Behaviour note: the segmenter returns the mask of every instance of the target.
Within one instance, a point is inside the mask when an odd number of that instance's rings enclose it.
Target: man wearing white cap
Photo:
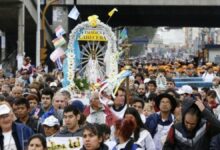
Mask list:
[[[180,93],[180,101],[182,101],[187,98],[190,98],[192,96],[193,92],[193,90],[191,86],[189,85],[183,85],[177,92],[179,95]]]
[[[25,125],[19,123],[15,123],[13,120],[14,116],[12,111],[10,107],[8,105],[4,104],[3,104],[1,105],[0,106],[0,149],[3,150],[23,150],[27,146],[27,142],[29,138],[33,135],[33,130]]]
[[[42,125],[43,125],[43,127],[46,137],[52,137],[56,135],[56,133],[58,133],[60,126],[59,120],[52,115],[45,119]]]

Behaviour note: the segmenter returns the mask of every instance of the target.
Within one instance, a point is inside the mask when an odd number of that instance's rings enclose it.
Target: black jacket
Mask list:
[[[210,111],[206,108],[201,112],[201,116],[202,116],[199,120],[196,127],[192,133],[190,135],[186,128],[183,121],[174,125],[171,128],[167,137],[167,139],[164,145],[163,150],[209,150],[209,148],[210,142],[212,137],[217,134],[220,133],[220,123]],[[186,100],[185,104],[183,104],[182,111],[183,109],[182,115],[183,113],[183,120],[186,114],[189,109],[193,105],[195,101],[191,100],[190,101]]]
[[[219,134],[214,137],[212,139],[210,143],[210,150],[219,150],[220,148],[220,134]]]
[[[40,133],[42,131],[41,126],[37,119],[35,119],[31,117],[30,116],[26,123],[25,125],[26,125],[31,128],[34,132],[35,133]],[[18,123],[23,123],[18,119],[15,121]]]
[[[96,150],[109,150],[108,146],[102,143],[98,149]],[[80,150],[85,150],[87,149],[83,146]]]

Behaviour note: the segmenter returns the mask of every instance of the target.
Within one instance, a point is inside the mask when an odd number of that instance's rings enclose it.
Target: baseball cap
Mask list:
[[[73,100],[71,104],[74,108],[76,108],[81,112],[83,112],[85,107],[83,103],[79,100]]]
[[[9,112],[12,110],[9,108],[10,107],[5,104],[1,104],[3,105],[0,105],[0,115],[9,114]]]
[[[57,83],[55,82],[51,82],[50,85],[50,87],[57,87]]]
[[[177,92],[179,94],[192,94],[193,92],[193,90],[191,86],[187,85],[183,85]]]
[[[43,125],[50,126],[48,127],[52,127],[56,125],[60,126],[59,120],[53,116],[50,116],[48,117],[44,120]]]
[[[148,83],[151,79],[149,78],[145,78],[144,81],[144,83]]]

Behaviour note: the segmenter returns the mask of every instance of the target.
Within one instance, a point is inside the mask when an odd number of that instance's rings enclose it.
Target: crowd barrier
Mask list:
[[[180,88],[181,86],[185,85],[189,85],[195,87],[201,88],[204,87],[208,87],[208,88],[212,87],[212,82],[206,82],[202,79],[204,78],[198,77],[187,77],[183,78],[175,78],[173,79],[176,85],[176,87]]]

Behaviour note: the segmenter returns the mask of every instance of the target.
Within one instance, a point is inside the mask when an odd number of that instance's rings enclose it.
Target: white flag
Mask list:
[[[61,25],[59,25],[59,26],[55,28],[55,32],[57,37],[59,37],[65,34],[66,34],[65,30],[63,29]]]
[[[76,20],[78,19],[80,13],[79,12],[77,8],[76,7],[75,5],[68,15],[68,17],[73,19]]]
[[[64,50],[60,47],[56,48],[52,53],[51,52],[50,59],[54,62],[59,58],[64,55],[65,55],[65,54]]]

